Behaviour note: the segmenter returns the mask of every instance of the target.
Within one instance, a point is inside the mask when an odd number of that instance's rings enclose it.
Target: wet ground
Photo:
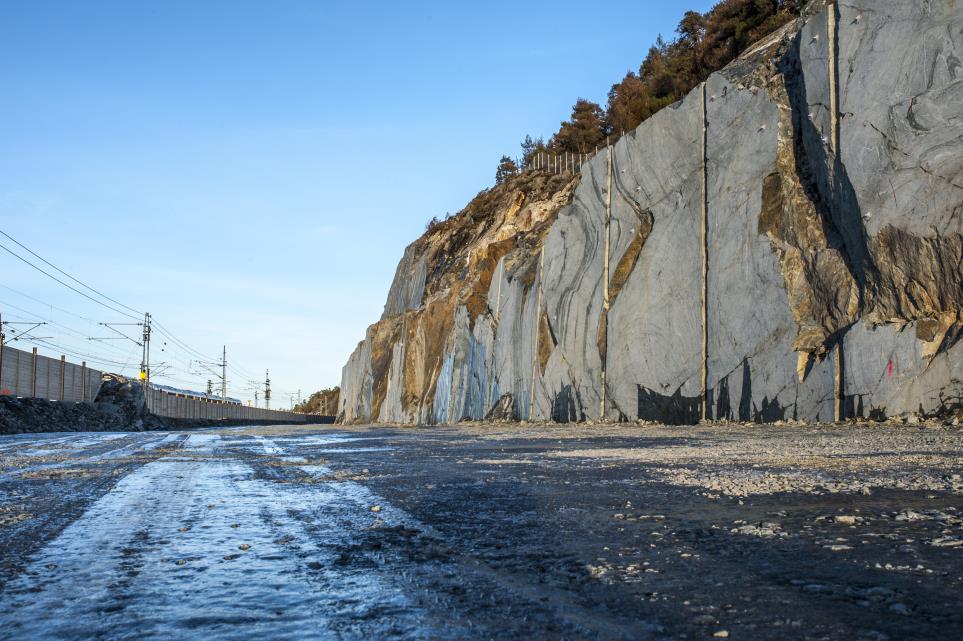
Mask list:
[[[957,428],[806,428],[789,426],[686,428],[500,427],[335,429],[318,426],[237,428],[178,432],[46,434],[0,437],[0,639],[712,639],[963,639],[963,433]]]

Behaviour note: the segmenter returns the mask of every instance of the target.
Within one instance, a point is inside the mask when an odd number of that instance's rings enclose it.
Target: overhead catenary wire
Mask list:
[[[32,267],[36,270],[62,285],[82,296],[114,312],[131,319],[140,320],[140,318],[115,308],[102,301],[95,298],[84,292],[83,292],[54,276],[18,254],[1,243],[0,248],[7,252],[19,260]]]
[[[82,358],[92,362],[110,366],[118,366],[126,369],[132,366],[132,356],[135,349],[126,350],[112,343],[104,341],[98,341],[99,346],[115,351],[119,354],[113,357],[71,345],[69,341],[78,339],[67,336],[63,336],[56,341],[26,336],[22,339],[28,344],[33,344],[60,351],[71,356]],[[84,333],[45,316],[0,299],[0,305],[23,313],[10,313],[10,317],[26,320],[39,319],[54,327],[58,327],[84,341],[92,339]],[[192,373],[170,362],[165,368],[191,377]],[[158,376],[166,380],[175,380],[170,374],[165,373]],[[187,382],[182,379],[177,379],[181,382]],[[116,358],[124,358],[123,362]]]
[[[160,323],[154,321],[152,325],[157,332],[171,342],[171,347],[175,349],[183,352],[191,358],[186,359],[190,361],[212,363],[219,362],[219,359],[210,357],[201,352],[173,334],[173,332]],[[196,377],[202,381],[205,373],[191,371],[187,371],[186,374]],[[228,367],[234,371],[232,366],[229,362]],[[249,378],[242,375],[241,378]]]
[[[40,338],[26,337],[24,340],[29,343],[41,344],[47,347],[60,351],[65,354],[101,363],[120,366],[125,368],[131,365],[130,355],[137,350],[134,347],[125,356],[126,361],[115,360],[95,354],[65,346],[48,338]]]
[[[158,322],[154,321],[153,326],[157,331],[182,349],[193,355],[197,359],[210,362],[218,362],[219,358],[215,357],[211,357],[194,348],[181,339],[175,336],[173,332]],[[227,368],[239,376],[244,379],[255,379],[256,377],[240,365],[235,363],[233,359],[227,363]]]
[[[85,333],[53,320],[46,316],[25,308],[0,300],[1,305],[17,310],[23,314],[13,313],[12,317],[28,320],[38,319],[60,328],[74,337],[63,335],[56,340],[46,337],[23,336],[24,343],[54,350],[62,354],[84,360],[92,364],[104,366],[126,376],[126,371],[136,367],[135,359],[136,345],[128,352],[108,341],[96,341],[98,346],[118,352],[115,356],[94,352],[68,344],[72,340],[92,340]],[[176,355],[171,353],[172,362],[164,363],[164,371],[154,374],[159,383],[172,382],[187,388],[195,388],[203,382],[204,373],[190,370],[178,365]],[[180,352],[186,362],[203,360],[203,354],[164,328],[160,333],[172,342],[164,348]],[[255,377],[243,371],[242,367],[228,363],[229,368],[238,375],[238,379],[255,384]],[[46,305],[45,301],[31,298],[41,304]],[[289,392],[276,392],[276,394],[289,395]]]
[[[31,344],[39,345],[57,350],[63,354],[83,359],[90,362],[120,367],[124,370],[133,366],[133,356],[137,349],[132,349],[126,362],[117,361],[82,352],[68,348],[44,338],[32,338],[28,337],[23,340]]]
[[[10,314],[11,316],[25,320],[38,319],[50,325],[58,327],[65,331],[85,340],[89,339],[86,333],[58,322],[49,317],[21,307],[0,299],[0,306],[13,309],[23,313],[21,314]],[[124,353],[126,351],[106,342],[104,346]],[[26,316],[21,315],[26,314]]]
[[[53,337],[41,337],[21,334],[12,340],[22,340],[25,344],[46,348],[62,355],[68,355],[91,363],[113,368],[119,368],[118,373],[123,374],[125,370],[132,366],[133,351],[128,351],[112,346],[119,353],[115,355],[106,355],[99,353],[93,353],[83,348],[78,348],[71,344],[64,345],[64,341],[77,340],[63,335],[55,341]],[[9,316],[23,319],[29,317],[14,313]],[[60,325],[54,321],[47,321],[47,327]],[[27,314],[36,318],[44,318],[28,311]],[[69,331],[74,331],[64,326],[60,326]],[[115,360],[123,357],[124,361]]]
[[[242,367],[234,365],[230,360],[227,365],[228,369],[238,376],[243,379],[252,380],[256,378],[248,372]]]
[[[103,298],[142,317],[143,313],[124,304],[106,295],[90,286],[61,269],[33,251],[2,230],[0,230],[0,235],[2,235],[44,263],[71,280]]]
[[[51,309],[77,318],[92,324],[97,324],[94,320],[59,307],[13,288],[5,284],[0,283],[0,287],[18,295],[33,301]]]
[[[121,349],[121,357],[126,360],[117,360],[94,353],[71,347],[47,338],[27,336],[23,338],[25,343],[50,349],[62,354],[84,360],[89,363],[117,369],[115,373],[122,374],[127,370],[137,367],[135,362],[137,350],[136,346],[125,352]],[[181,375],[189,377],[193,374],[173,365],[165,365],[166,368],[175,372],[178,376],[167,373],[160,374],[156,377],[165,381],[174,381],[190,387],[197,385],[197,380],[186,380]]]
[[[151,323],[154,329],[177,345],[182,349],[191,354],[196,358],[208,361],[213,361],[217,359],[204,354],[198,350],[192,347],[182,340],[176,337],[171,331],[155,320]]]
[[[25,245],[5,231],[0,230],[0,235],[50,269],[46,269],[5,244],[0,243],[0,249],[57,283],[88,300],[125,318],[140,322],[144,316],[142,312],[104,293],[62,269]],[[169,348],[188,357],[182,360],[217,361],[188,344],[163,325],[153,321],[152,325],[160,335],[170,341],[170,345],[165,344],[165,352]],[[105,340],[87,336],[82,332],[29,310],[14,305],[6,304],[31,316],[42,319],[71,334],[90,340],[96,340],[100,345],[123,354],[123,350]],[[130,367],[130,354],[124,363],[81,350],[68,348],[46,340],[40,344],[64,351],[72,355],[101,363]],[[50,304],[6,285],[0,285],[10,291],[45,306],[70,315],[92,324],[96,321]],[[233,360],[224,366],[241,379],[254,380],[255,376]],[[166,365],[191,377],[199,374],[179,368],[172,362]],[[163,378],[173,380],[172,376],[159,374]],[[57,277],[52,271],[64,278]]]

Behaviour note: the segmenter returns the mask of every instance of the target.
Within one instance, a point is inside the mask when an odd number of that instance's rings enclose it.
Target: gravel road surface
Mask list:
[[[831,427],[722,425],[697,427],[473,426],[426,428],[259,427],[140,433],[59,433],[0,437],[0,639],[866,639],[963,639],[963,430],[940,426]]]

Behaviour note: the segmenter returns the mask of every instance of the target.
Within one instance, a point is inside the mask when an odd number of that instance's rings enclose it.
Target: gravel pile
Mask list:
[[[132,420],[122,407],[108,403],[63,403],[41,399],[0,396],[0,433],[7,434],[38,432],[95,431],[116,431],[129,430],[138,431],[146,429],[143,419]]]

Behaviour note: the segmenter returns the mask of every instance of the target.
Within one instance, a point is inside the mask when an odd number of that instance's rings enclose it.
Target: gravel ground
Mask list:
[[[0,436],[0,638],[64,638],[575,639],[963,639],[963,498],[963,431],[953,426],[509,426],[426,428],[261,427],[173,432]]]

